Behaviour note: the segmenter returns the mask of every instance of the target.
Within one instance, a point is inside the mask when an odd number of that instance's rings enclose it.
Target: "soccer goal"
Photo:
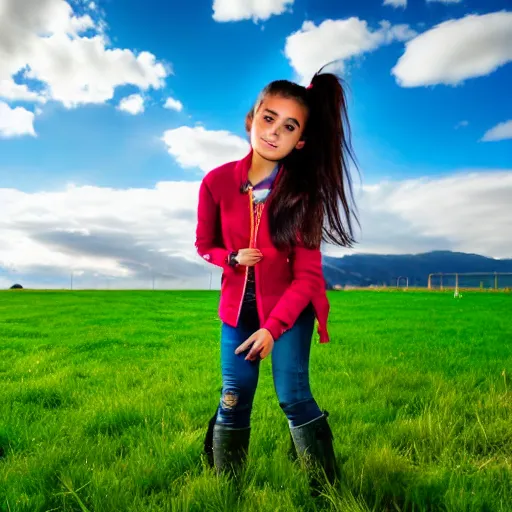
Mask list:
[[[512,273],[502,272],[486,272],[482,273],[476,272],[468,273],[431,273],[428,277],[428,289],[433,290],[461,290],[495,290],[493,291],[508,289],[512,289]]]

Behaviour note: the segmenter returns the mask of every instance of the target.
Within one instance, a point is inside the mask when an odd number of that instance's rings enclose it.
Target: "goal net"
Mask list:
[[[495,272],[479,273],[476,272],[472,273],[433,273],[428,276],[428,289],[447,290],[499,290],[512,289],[512,273]]]

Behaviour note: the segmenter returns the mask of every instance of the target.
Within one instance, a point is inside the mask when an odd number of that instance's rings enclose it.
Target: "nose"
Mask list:
[[[270,131],[270,133],[269,135],[276,137],[278,137],[280,132],[280,127],[273,126]]]

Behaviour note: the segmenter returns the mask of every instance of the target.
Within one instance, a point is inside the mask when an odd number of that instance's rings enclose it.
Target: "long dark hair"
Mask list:
[[[285,171],[277,182],[269,200],[269,225],[273,244],[278,248],[291,248],[300,240],[307,248],[320,248],[321,240],[345,247],[352,247],[355,242],[353,235],[352,216],[359,223],[349,200],[355,206],[348,164],[349,157],[357,165],[352,147],[346,100],[341,78],[331,73],[321,73],[323,67],[314,76],[308,88],[286,80],[273,81],[262,90],[254,106],[259,107],[264,97],[271,95],[294,99],[308,108],[308,119],[301,139],[306,142],[301,150],[294,149],[283,161]],[[254,113],[254,108],[247,114],[246,129],[248,129]]]

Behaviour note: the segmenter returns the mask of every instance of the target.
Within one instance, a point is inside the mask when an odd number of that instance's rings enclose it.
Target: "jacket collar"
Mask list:
[[[240,184],[240,187],[242,187],[247,183],[248,179],[248,173],[250,169],[252,161],[253,152],[253,148],[251,146],[249,152],[244,158],[236,162],[236,170]],[[283,173],[284,169],[284,165],[280,164],[278,172],[274,180],[274,186],[278,182]]]

